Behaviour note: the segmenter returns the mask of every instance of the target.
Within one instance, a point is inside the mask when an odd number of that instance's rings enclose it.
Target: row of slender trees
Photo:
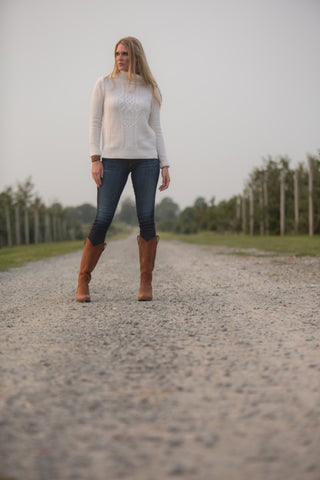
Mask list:
[[[316,155],[308,155],[306,161],[298,164],[297,168],[291,169],[289,157],[262,159],[262,165],[251,172],[241,195],[236,195],[229,199],[216,203],[214,196],[209,202],[198,196],[193,205],[180,210],[179,206],[169,197],[165,197],[156,207],[156,219],[159,230],[183,233],[194,233],[201,230],[221,232],[241,232],[245,234],[282,235],[293,233],[311,235],[320,233],[320,152]],[[92,205],[84,204],[77,207],[64,207],[58,202],[47,207],[36,193],[32,181],[29,177],[25,182],[18,184],[15,190],[10,187],[0,193],[0,247],[34,243],[78,239],[83,238],[94,217],[95,209]],[[114,220],[132,225],[137,225],[135,205],[130,198],[124,200]]]
[[[276,161],[270,157],[264,161],[261,169],[257,168],[252,172],[242,195],[238,197],[237,208],[237,218],[241,223],[241,230],[251,234],[258,233],[262,235],[273,233],[283,235],[287,233],[300,233],[312,235],[320,232],[320,151],[318,155],[308,155],[306,161],[298,164],[297,168],[290,169],[290,161],[287,157],[283,157]]]
[[[320,155],[308,155],[306,161],[301,163],[294,169],[290,168],[290,158],[284,157],[262,159],[262,165],[258,168],[254,168],[246,182],[242,195],[236,195],[228,200],[224,200],[217,203],[214,197],[208,201],[203,197],[198,197],[192,206],[188,206],[181,211],[178,204],[169,197],[165,197],[161,202],[156,205],[156,219],[159,230],[183,233],[195,233],[201,230],[206,230],[220,232],[234,232],[247,234],[276,235],[289,233],[304,234],[311,234],[320,233]],[[136,215],[134,202],[128,198],[122,203],[122,208],[117,217],[121,221],[132,225],[136,225]]]
[[[320,152],[316,155],[308,155],[306,161],[298,164],[297,168],[291,169],[289,157],[280,157],[276,159],[270,157],[263,159],[261,167],[253,169],[246,183],[242,194],[234,196],[228,200],[224,200],[216,204],[214,196],[208,203],[203,197],[198,197],[193,204],[180,212],[178,205],[168,198],[164,199],[157,207],[156,211],[159,228],[166,231],[172,231],[184,233],[194,233],[201,230],[207,230],[221,232],[241,232],[252,235],[257,234],[264,235],[307,234],[312,235],[320,233]]]
[[[34,191],[34,186],[30,177],[25,181],[18,184],[16,189],[9,187],[0,193],[0,246],[28,245],[34,243],[68,240],[72,240],[76,238],[81,238],[81,222],[78,222],[71,214],[70,208],[63,208],[60,203],[54,203],[47,207],[42,200]]]
[[[31,177],[21,183],[18,183],[16,188],[9,187],[0,193],[0,247],[9,246],[9,247],[23,245],[36,244],[44,242],[49,242],[64,241],[82,239],[87,235],[96,213],[96,207],[87,203],[74,207],[64,207],[56,201],[47,207],[43,201],[35,192],[33,183]],[[126,229],[125,225],[113,224],[109,230],[110,235],[118,233]]]

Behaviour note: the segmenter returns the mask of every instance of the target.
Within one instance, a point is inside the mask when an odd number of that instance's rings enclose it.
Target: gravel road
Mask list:
[[[250,256],[234,255],[226,248],[204,247],[160,240],[154,279],[154,302],[137,302],[139,268],[137,241],[132,237],[108,244],[91,281],[92,304],[77,304],[74,300],[76,281],[81,252],[36,262],[0,274],[1,360],[0,480],[110,480],[119,479],[142,480],[164,480],[177,478],[201,480],[320,480],[320,258],[263,255],[255,252]]]

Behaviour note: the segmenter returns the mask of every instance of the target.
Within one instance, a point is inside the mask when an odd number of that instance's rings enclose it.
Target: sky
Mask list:
[[[93,87],[97,79],[111,71],[114,63],[113,53],[115,43],[124,36],[135,36],[142,42],[152,71],[162,91],[161,123],[170,165],[171,189],[157,193],[156,203],[168,195],[182,208],[192,205],[198,196],[218,202],[242,193],[251,170],[262,165],[262,158],[288,156],[292,167],[306,160],[308,154],[317,154],[320,148],[320,0],[9,0],[0,0],[0,58],[1,62],[0,93],[0,191],[9,186],[14,187],[31,176],[36,192],[48,205],[58,200],[64,207],[96,202],[96,188],[91,176],[88,140],[89,103]],[[130,180],[121,199],[133,196]]]

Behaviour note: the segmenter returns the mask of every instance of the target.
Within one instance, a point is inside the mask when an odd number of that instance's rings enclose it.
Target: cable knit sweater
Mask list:
[[[105,158],[120,159],[144,159],[159,158],[161,168],[168,165],[165,148],[160,122],[160,106],[154,97],[150,86],[146,86],[141,76],[137,76],[137,81],[129,85],[127,72],[121,72],[116,78],[104,77],[99,78],[95,86],[92,94],[90,112],[90,155],[100,155]]]

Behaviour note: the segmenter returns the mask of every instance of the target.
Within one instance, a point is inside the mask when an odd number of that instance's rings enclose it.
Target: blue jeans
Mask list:
[[[137,160],[123,159],[102,159],[104,174],[102,180],[102,185],[97,190],[97,214],[88,237],[93,245],[97,245],[104,242],[106,234],[114,216],[118,203],[130,173],[135,195],[137,215],[140,229],[140,235],[147,241],[154,237],[156,234],[154,213],[155,209],[155,198],[160,169],[158,159]]]

